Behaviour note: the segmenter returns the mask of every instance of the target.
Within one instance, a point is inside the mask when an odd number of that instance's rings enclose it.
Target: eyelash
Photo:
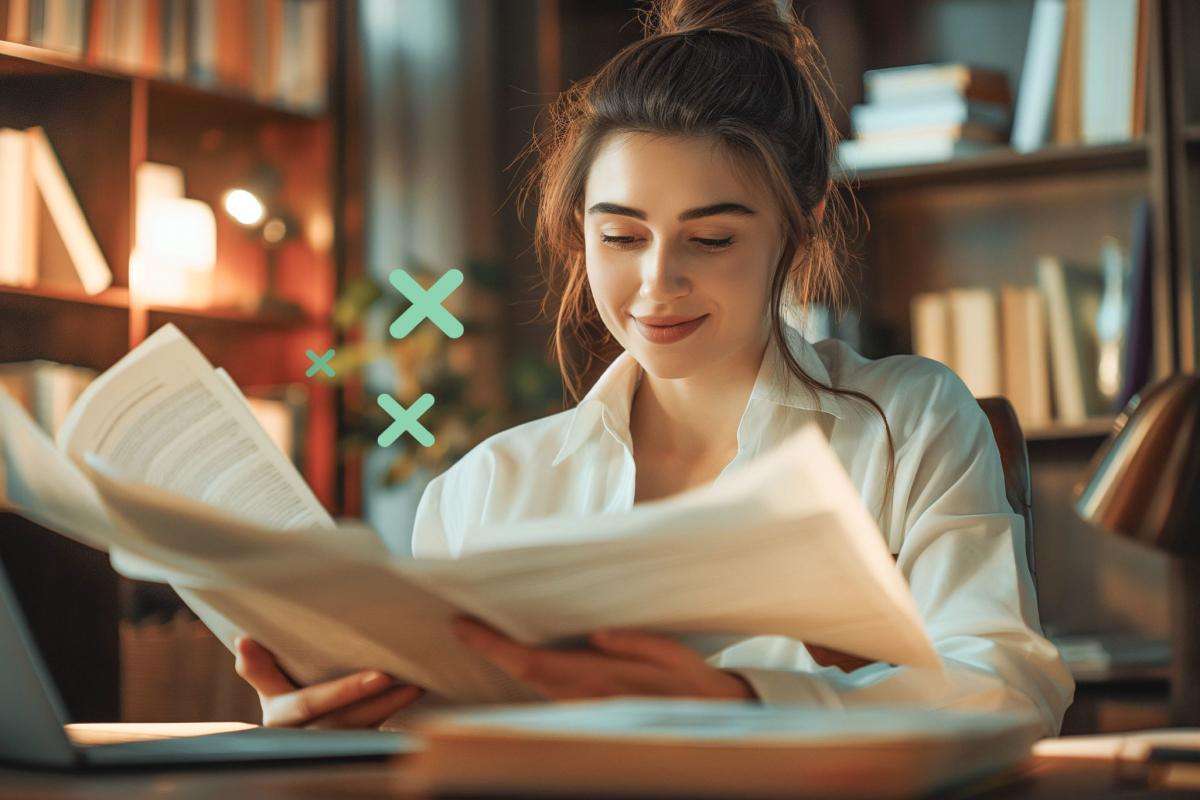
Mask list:
[[[718,251],[723,250],[730,246],[733,242],[733,237],[731,236],[724,239],[712,239],[696,238],[695,241],[699,242],[703,246],[711,251]],[[633,243],[634,237],[628,236],[610,236],[606,234],[601,234],[601,239],[602,243],[613,245],[619,249],[625,249],[625,246]]]

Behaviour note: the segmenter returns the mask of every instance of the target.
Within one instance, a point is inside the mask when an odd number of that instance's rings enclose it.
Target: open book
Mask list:
[[[252,415],[236,386],[171,325],[159,330],[94,382],[74,406],[54,445],[7,396],[0,392],[0,503],[79,541],[108,550],[116,570],[132,577],[168,582],[227,646],[243,631],[269,647],[292,676],[305,684],[361,669],[381,669],[455,703],[489,703],[536,699],[535,695],[460,643],[450,631],[450,618],[469,613],[525,643],[572,643],[596,629],[636,628],[679,637],[707,656],[747,637],[776,634],[894,664],[941,668],[911,596],[872,519],[819,430],[808,427],[716,484],[605,516],[542,518],[473,532],[488,547],[456,559],[414,559],[390,553],[376,533],[359,524],[336,525]],[[572,542],[560,543],[562,530],[573,530]]]

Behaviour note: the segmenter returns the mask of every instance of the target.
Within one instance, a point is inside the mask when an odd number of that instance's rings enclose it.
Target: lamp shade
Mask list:
[[[1086,481],[1077,487],[1077,511],[1082,517],[1099,526],[1185,558],[1200,556],[1200,376],[1178,375],[1163,380],[1130,402],[1115,424],[1113,433],[1089,466]]]

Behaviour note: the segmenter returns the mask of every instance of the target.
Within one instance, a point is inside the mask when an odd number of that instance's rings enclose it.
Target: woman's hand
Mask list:
[[[633,631],[610,631],[595,633],[589,639],[595,651],[565,651],[523,645],[475,620],[459,617],[454,624],[455,633],[465,643],[512,676],[552,700],[558,700],[636,695],[737,699],[754,699],[756,695],[748,683],[736,675],[712,667],[698,654],[675,640]]]
[[[236,654],[235,669],[238,674],[257,691],[262,708],[264,726],[277,727],[334,728],[377,728],[393,714],[414,702],[421,696],[423,690],[414,686],[397,684],[390,676],[378,671],[364,671],[330,681],[299,688],[280,670],[272,654],[251,638],[243,636],[235,640]]]

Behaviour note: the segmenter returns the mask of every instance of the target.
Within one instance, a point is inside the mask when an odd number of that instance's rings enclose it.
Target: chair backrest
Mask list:
[[[1034,553],[1031,480],[1029,463],[1025,439],[1016,414],[1010,402],[1004,397],[978,398],[978,402],[988,419],[1001,456],[1007,499],[1016,514],[1020,514],[1024,518],[1026,556],[1030,572],[1036,584],[1036,575]]]

